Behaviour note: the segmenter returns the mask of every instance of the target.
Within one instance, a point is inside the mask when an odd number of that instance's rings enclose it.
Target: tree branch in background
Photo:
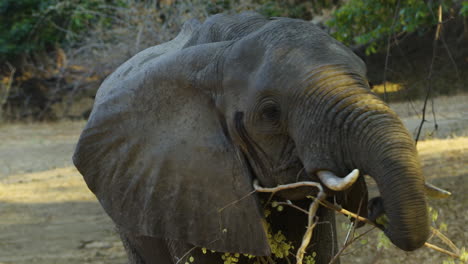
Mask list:
[[[390,46],[391,38],[393,37],[395,24],[398,17],[399,11],[400,1],[398,0],[395,10],[392,25],[390,31],[390,33],[387,40],[387,47],[385,63],[384,74],[383,78],[384,90],[384,101],[386,102],[388,101],[387,96],[386,84],[387,76],[387,71],[389,58],[390,52]]]
[[[425,98],[422,111],[422,116],[421,120],[416,137],[415,141],[416,145],[419,139],[420,135],[420,134],[424,124],[426,121],[425,117],[426,113],[426,109],[428,100],[430,97],[432,89],[432,84],[431,80],[433,73],[433,68],[434,62],[436,55],[437,46],[440,35],[440,34],[442,27],[442,7],[443,6],[439,5],[438,14],[438,23],[433,43],[433,52],[428,76],[426,80],[427,80],[427,89]]]
[[[16,71],[16,68],[12,66],[9,62],[6,62],[6,64],[10,70],[10,75],[5,85],[2,83],[0,83],[1,86],[0,87],[2,91],[0,91],[0,120],[2,120],[3,111],[2,110],[4,105],[7,101],[9,96],[12,84],[14,79],[14,75]]]

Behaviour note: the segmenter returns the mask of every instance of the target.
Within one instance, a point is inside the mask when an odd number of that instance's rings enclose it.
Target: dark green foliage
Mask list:
[[[217,0],[213,1],[208,1],[206,8],[207,13],[211,15],[214,14],[225,12],[231,9],[231,1],[229,0]]]
[[[468,17],[468,1],[463,1],[462,6],[460,10],[460,15],[465,16],[463,17]]]
[[[38,51],[46,51],[56,44],[62,44],[72,39],[76,39],[80,33],[98,23],[105,23],[109,22],[108,16],[113,10],[108,6],[122,6],[124,2],[117,0],[68,0],[64,1],[56,0],[1,0],[0,5],[0,59],[8,59],[21,54]]]
[[[344,4],[335,12],[333,17],[327,24],[335,29],[334,37],[348,45],[356,45],[367,44],[366,54],[371,54],[376,52],[384,46],[389,35],[414,32],[423,33],[429,28],[437,24],[437,10],[441,4],[444,14],[448,13],[450,8],[455,7],[459,1],[450,1],[446,0],[438,1],[406,0],[390,0],[386,1],[374,0],[350,0]],[[468,5],[465,0],[460,14],[464,14],[468,13]]]
[[[313,18],[313,14],[320,14],[322,9],[330,8],[338,2],[337,0],[323,0],[315,1],[293,0],[294,1],[288,0],[273,1],[269,0],[258,0],[253,2],[255,2],[259,5],[256,11],[268,17],[285,17],[298,18],[306,20],[310,20]]]

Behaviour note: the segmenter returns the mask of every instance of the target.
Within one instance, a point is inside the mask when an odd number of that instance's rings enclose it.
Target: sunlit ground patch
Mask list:
[[[375,93],[380,94],[384,94],[386,90],[387,93],[392,93],[397,92],[405,88],[404,87],[404,86],[400,84],[396,83],[389,82],[385,82],[385,84],[382,84],[374,85],[372,89]]]
[[[87,188],[83,179],[74,167],[68,167],[34,173],[12,175],[5,178],[0,181],[0,203],[50,203],[74,201],[96,201],[95,197]]]

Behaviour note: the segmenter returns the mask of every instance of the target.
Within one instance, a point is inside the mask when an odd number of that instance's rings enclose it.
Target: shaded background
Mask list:
[[[266,0],[166,0],[162,1],[108,0],[1,0],[0,6],[0,102],[2,119],[10,120],[32,120],[81,119],[87,116],[92,105],[94,95],[102,80],[120,64],[143,49],[172,39],[178,32],[184,21],[193,18],[203,21],[207,16],[222,12],[231,13],[246,11],[255,11],[269,17],[282,16],[304,19],[316,24],[353,49],[368,65],[369,78],[376,87],[375,91],[381,94],[385,85],[389,100],[413,99],[424,97],[428,90],[432,90],[431,95],[450,94],[468,90],[468,1],[374,0],[319,0],[315,1],[293,0],[270,1]],[[439,20],[439,7],[442,15]]]

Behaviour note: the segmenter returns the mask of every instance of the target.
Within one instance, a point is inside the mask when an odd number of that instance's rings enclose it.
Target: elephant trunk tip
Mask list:
[[[404,214],[400,213],[396,215],[391,212],[386,212],[384,208],[384,203],[382,197],[376,197],[368,201],[368,217],[377,227],[381,229],[394,245],[405,251],[413,251],[423,246],[429,237],[430,229],[429,220],[427,216],[427,211],[423,210],[411,210],[411,213],[406,212],[407,217],[403,217]]]
[[[392,236],[388,234],[389,237],[393,244],[397,246],[399,248],[405,251],[413,251],[420,248],[424,245],[428,238],[428,235],[418,235],[418,237],[413,239],[409,239],[407,238],[403,239],[399,238],[392,238]]]
[[[429,237],[430,233],[430,229],[429,224],[425,225],[426,224],[421,224],[417,229],[410,232],[402,232],[402,230],[395,231],[392,227],[388,227],[384,232],[393,244],[399,248],[405,251],[413,251],[422,247],[425,243]]]

